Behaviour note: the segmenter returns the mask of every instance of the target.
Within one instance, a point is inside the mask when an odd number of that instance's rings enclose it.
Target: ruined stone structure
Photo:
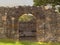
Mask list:
[[[1,37],[0,38],[5,38],[14,39],[18,40],[16,39],[21,40],[23,39],[24,40],[31,40],[44,41],[59,41],[60,43],[60,14],[56,13],[54,9],[49,9],[47,10],[43,7],[39,7],[31,6],[33,7],[29,6],[22,6],[24,7],[20,6],[18,7],[11,7],[13,8],[6,7],[8,8],[4,7],[0,7],[0,35]],[[35,18],[35,19],[29,22],[21,22],[19,21],[19,17],[23,15],[24,14],[31,14],[36,17]]]

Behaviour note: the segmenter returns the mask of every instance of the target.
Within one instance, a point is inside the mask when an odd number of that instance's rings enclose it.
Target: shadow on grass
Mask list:
[[[21,41],[23,42],[19,42],[23,45],[46,45],[44,43],[40,43],[29,41]]]
[[[8,39],[0,39],[0,45],[60,45],[60,43],[56,42],[46,42],[48,43],[44,42],[39,42],[27,41],[16,41]]]
[[[15,43],[15,41],[8,39],[0,39],[0,42],[3,43]]]

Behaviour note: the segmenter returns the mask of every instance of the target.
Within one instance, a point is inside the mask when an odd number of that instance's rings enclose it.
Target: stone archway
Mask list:
[[[19,40],[20,38],[19,36],[20,34],[19,33],[21,33],[19,31],[22,28],[20,28],[21,26],[19,26],[19,24],[23,24],[23,22],[20,22],[18,21],[20,16],[21,18],[22,14],[32,14],[33,16],[36,17],[35,22],[32,21],[33,22],[33,25],[35,24],[36,25],[36,28],[34,28],[36,30],[36,37],[35,40],[36,40],[38,41],[41,40],[40,36],[41,36],[41,34],[43,35],[42,33],[43,33],[42,29],[38,26],[41,25],[42,22],[41,21],[45,20],[45,16],[44,13],[41,7],[34,7],[34,6],[33,7],[20,7],[15,10],[13,9],[13,12],[12,9],[10,11],[9,13],[10,13],[9,17],[14,17],[15,18],[15,22],[14,22],[14,31],[15,31],[15,34],[14,35],[12,35],[15,39]],[[30,25],[29,23],[31,23],[31,22],[28,22],[28,25]],[[27,23],[26,21],[25,23]],[[26,30],[27,28],[25,29]],[[19,12],[17,13],[17,12]],[[30,38],[32,40],[31,38]],[[37,10],[36,10],[37,9]],[[25,24],[26,25],[26,24]],[[12,30],[11,30],[12,31]],[[41,31],[42,31],[42,32]],[[43,38],[43,37],[42,37]]]
[[[36,17],[32,14],[23,14],[23,15],[19,17],[19,40],[35,40],[36,38]],[[25,17],[24,18],[24,16],[25,16]]]

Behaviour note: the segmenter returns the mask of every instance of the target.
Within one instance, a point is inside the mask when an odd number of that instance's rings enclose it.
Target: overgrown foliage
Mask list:
[[[34,6],[39,6],[43,5],[52,4],[53,6],[56,5],[60,5],[60,0],[33,0],[34,2]]]
[[[34,20],[34,16],[31,14],[32,15],[27,14],[23,14],[23,15],[19,17],[19,21],[22,22],[28,22],[32,20],[33,18]]]

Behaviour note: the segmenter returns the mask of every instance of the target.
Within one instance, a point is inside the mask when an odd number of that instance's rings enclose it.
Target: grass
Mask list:
[[[43,42],[38,42],[26,41],[19,41],[21,42],[10,40],[6,39],[8,40],[4,39],[0,39],[0,45],[60,45],[60,43],[56,42],[51,42],[51,41],[47,43]]]

